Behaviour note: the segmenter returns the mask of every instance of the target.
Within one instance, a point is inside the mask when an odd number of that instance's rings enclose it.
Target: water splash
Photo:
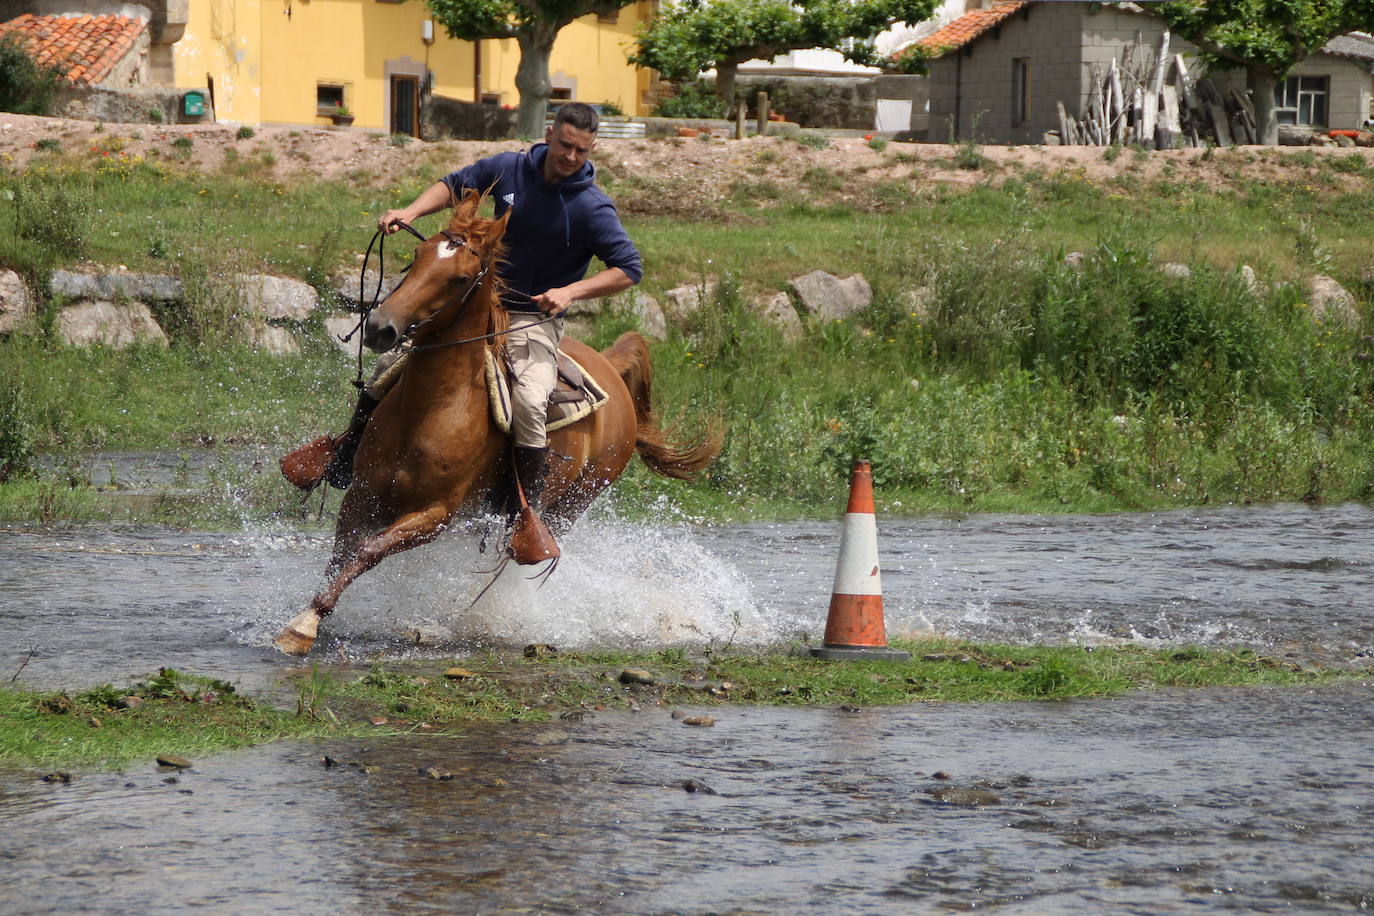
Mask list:
[[[327,633],[352,648],[387,646],[387,653],[407,653],[419,641],[445,650],[517,646],[537,642],[569,648],[710,644],[759,645],[783,639],[782,624],[756,600],[748,580],[730,561],[707,550],[691,526],[638,524],[607,517],[586,518],[560,540],[563,554],[557,569],[542,585],[530,578],[534,570],[510,564],[486,593],[474,604],[499,558],[493,551],[479,553],[477,533],[456,529],[430,544],[389,558],[350,587],[326,625]],[[263,598],[256,624],[244,636],[255,641],[268,639],[278,625],[307,602],[327,558],[328,544],[320,542],[305,565],[313,568],[313,577],[292,576]],[[274,535],[263,545],[265,549],[298,549],[300,545]]]

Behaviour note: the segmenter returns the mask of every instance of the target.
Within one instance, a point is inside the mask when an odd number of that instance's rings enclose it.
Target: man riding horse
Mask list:
[[[594,184],[594,167],[587,160],[595,144],[599,122],[596,110],[581,102],[562,105],[542,142],[523,152],[507,152],[483,159],[452,173],[423,191],[409,206],[382,214],[378,228],[389,234],[421,217],[450,207],[468,188],[494,198],[496,218],[511,211],[504,237],[505,256],[496,268],[502,283],[502,304],[511,316],[506,348],[512,373],[512,431],[515,474],[531,507],[539,513],[547,467],[546,410],[557,381],[557,352],[563,332],[563,315],[574,300],[607,297],[637,284],[642,276],[640,255],[623,228],[612,200]],[[334,441],[334,455],[324,475],[331,485],[344,490],[352,481],[354,455],[371,413],[398,376],[403,361],[388,353],[360,395],[349,429]],[[585,276],[594,255],[606,265],[600,272]]]

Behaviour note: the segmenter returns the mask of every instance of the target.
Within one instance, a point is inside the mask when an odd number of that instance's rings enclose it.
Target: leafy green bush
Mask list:
[[[7,397],[0,398],[0,483],[32,473],[33,449],[24,419],[20,410],[19,390],[12,384],[6,384]]]
[[[63,78],[63,72],[60,68],[39,66],[26,52],[22,40],[12,34],[0,37],[0,110],[29,115],[47,115]]]
[[[43,176],[27,173],[13,185],[14,201],[14,233],[21,239],[29,240],[53,252],[59,252],[65,257],[76,257],[84,253],[92,212],[91,180],[76,175],[58,176]]]
[[[717,97],[711,84],[705,81],[677,84],[675,93],[669,97],[660,99],[654,110],[655,115],[661,117],[686,118],[724,118],[728,114],[729,106]]]

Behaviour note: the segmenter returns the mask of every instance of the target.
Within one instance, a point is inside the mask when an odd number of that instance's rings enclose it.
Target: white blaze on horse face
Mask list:
[[[446,242],[439,245],[437,251],[437,257],[440,259],[447,259],[453,257],[457,252],[461,246],[452,242]]]

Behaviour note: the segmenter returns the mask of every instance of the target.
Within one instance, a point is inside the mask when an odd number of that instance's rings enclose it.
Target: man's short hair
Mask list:
[[[555,131],[561,124],[568,124],[577,129],[594,134],[599,130],[599,117],[597,111],[590,105],[580,102],[567,102],[557,110],[553,125]]]

